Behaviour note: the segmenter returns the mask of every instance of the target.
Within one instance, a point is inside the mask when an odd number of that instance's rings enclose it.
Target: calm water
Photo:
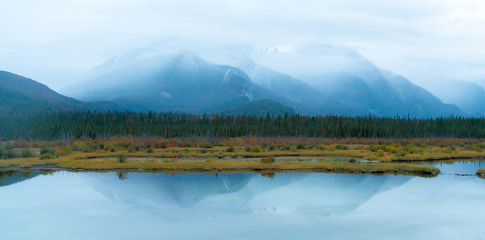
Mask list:
[[[485,167],[485,163],[473,162],[463,162],[451,164],[438,164],[444,173],[434,178],[426,178],[406,176],[385,176],[334,174],[300,174],[292,173],[264,176],[257,174],[184,174],[173,175],[145,173],[82,173],[60,172],[44,175],[37,172],[26,174],[2,172],[0,176],[0,239],[441,239],[485,239],[485,180],[474,176],[456,176],[455,173],[474,173],[479,167]]]

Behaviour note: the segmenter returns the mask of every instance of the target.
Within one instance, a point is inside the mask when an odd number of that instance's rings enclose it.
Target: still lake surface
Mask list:
[[[44,175],[37,171],[26,174],[15,172],[3,172],[0,178],[0,239],[441,239],[485,239],[485,180],[474,176],[459,176],[455,174],[474,174],[477,169],[485,167],[485,162],[456,162],[452,164],[434,164],[444,172],[435,178],[386,175],[382,176],[315,173],[278,173],[274,175],[246,174],[181,174],[173,175],[158,173],[76,173],[62,171]]]

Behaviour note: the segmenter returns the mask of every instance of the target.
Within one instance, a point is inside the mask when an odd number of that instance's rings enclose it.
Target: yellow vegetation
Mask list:
[[[479,139],[470,140],[460,139],[406,139],[401,141],[373,139],[288,139],[244,138],[211,140],[206,142],[196,140],[164,139],[141,140],[127,137],[103,140],[80,140],[69,143],[53,142],[18,142],[8,143],[13,147],[12,151],[20,157],[23,148],[28,148],[36,157],[22,158],[0,159],[0,168],[12,167],[29,168],[33,166],[43,166],[70,169],[100,170],[121,169],[128,169],[194,171],[234,171],[238,170],[251,171],[335,171],[365,173],[438,173],[436,168],[413,164],[402,164],[402,162],[410,162],[480,158],[485,158],[485,144]],[[309,162],[301,161],[297,157],[308,158],[328,159],[324,161]],[[52,153],[52,159],[44,157],[40,160],[41,151]],[[358,164],[359,160],[379,161],[379,163]],[[347,161],[333,161],[333,159],[347,159]]]

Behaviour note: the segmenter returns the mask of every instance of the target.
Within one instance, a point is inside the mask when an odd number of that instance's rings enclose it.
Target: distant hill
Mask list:
[[[344,115],[365,115],[370,114],[378,116],[409,116],[418,118],[456,115],[467,115],[457,107],[453,105],[444,103],[438,98],[426,90],[414,84],[405,78],[383,70],[375,69],[376,70],[364,73],[351,73],[347,72],[331,73],[312,77],[320,80],[312,85],[327,96],[326,104],[320,108],[326,112]]]
[[[426,86],[429,90],[443,101],[447,103],[454,104],[467,113],[471,115],[478,116],[485,116],[485,92],[484,88],[475,83],[468,82],[457,80],[442,80],[438,83],[430,84]]]
[[[400,76],[379,68],[356,52],[350,49],[324,45],[281,50],[277,48],[271,49],[255,50],[252,54],[254,61],[241,64],[241,68],[245,69],[254,81],[266,87],[276,93],[280,93],[292,100],[299,101],[304,108],[300,111],[308,109],[310,113],[346,115],[351,116],[362,115],[391,116],[431,117],[457,115],[468,115],[452,104],[446,104],[425,89],[414,84],[404,77]]]
[[[31,79],[27,78],[8,72],[0,71],[0,111],[2,114],[13,113],[21,113],[19,114],[37,112],[43,110],[61,109],[62,110],[105,110],[115,108],[115,105],[108,103],[85,103],[72,98],[66,97],[54,91],[42,84]]]
[[[269,99],[264,99],[266,100],[261,100],[248,102],[241,105],[230,108],[222,111],[221,113],[231,115],[246,115],[259,116],[263,116],[268,114],[274,116],[282,116],[286,114],[290,115],[294,115],[295,111],[291,108],[283,105],[273,100]]]

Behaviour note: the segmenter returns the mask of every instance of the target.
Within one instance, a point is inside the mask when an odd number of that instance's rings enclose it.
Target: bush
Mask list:
[[[251,152],[253,152],[257,153],[262,152],[262,151],[261,147],[257,146],[255,146],[251,148]]]
[[[123,154],[122,154],[118,156],[118,161],[121,163],[123,163],[127,161],[127,157]]]
[[[448,153],[448,154],[453,152],[453,150],[447,147],[446,147],[439,150],[443,153]]]
[[[234,152],[234,147],[231,146],[227,148],[226,151],[227,152]]]
[[[384,155],[384,151],[382,149],[378,149],[380,150],[377,150],[377,156],[379,157],[383,157]]]
[[[148,148],[147,151],[147,153],[153,153],[154,152],[153,148]]]
[[[337,144],[335,147],[336,150],[348,150],[348,146],[346,145],[341,144]]]
[[[47,147],[43,147],[40,151],[40,155],[48,154],[52,154],[52,155],[54,154],[54,150],[51,149]]]
[[[401,151],[401,152],[396,153],[395,156],[398,157],[403,157],[407,155],[405,153]]]
[[[6,151],[4,147],[0,147],[0,159],[4,158],[5,154],[6,156]]]
[[[301,150],[306,148],[305,144],[301,143],[297,145],[296,148],[296,149]]]
[[[29,148],[25,148],[23,149],[22,149],[21,153],[21,157],[25,158],[32,157],[33,155],[30,149]]]
[[[41,154],[39,158],[41,160],[52,159],[56,157],[52,154],[50,153],[43,153],[45,154]]]
[[[246,146],[245,149],[246,152],[251,152],[251,147],[250,146]]]
[[[405,147],[404,148],[405,151],[412,154],[416,152],[417,150],[417,146],[413,144],[409,144],[411,145],[408,145]]]
[[[5,149],[8,150],[13,150],[14,146],[9,142],[6,142],[4,145]]]
[[[135,147],[133,146],[129,146],[128,149],[129,154],[130,153],[135,152]]]
[[[11,158],[15,158],[16,156],[16,155],[12,149],[9,150],[8,149],[4,155],[4,158],[8,158],[7,159]]]
[[[95,142],[94,142],[90,144],[89,145],[89,150],[86,149],[86,151],[88,151],[93,152],[103,148],[101,146],[99,143]]]
[[[273,157],[262,157],[260,161],[262,163],[271,163],[275,162],[275,158]]]
[[[370,145],[369,148],[370,151],[375,152],[379,149],[379,146],[377,145]]]

